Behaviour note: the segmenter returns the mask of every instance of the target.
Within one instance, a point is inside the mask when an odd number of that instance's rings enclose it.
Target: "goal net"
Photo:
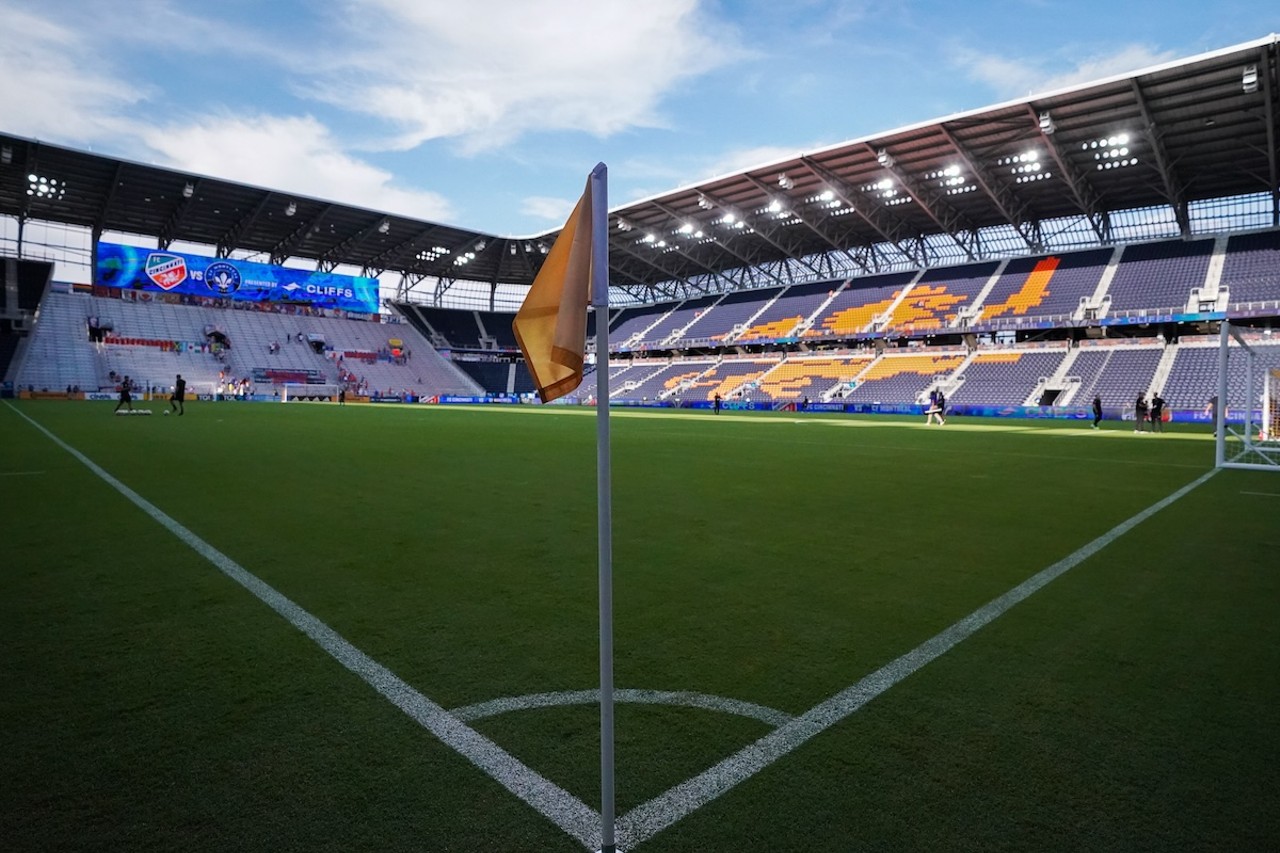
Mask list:
[[[308,384],[288,383],[283,386],[280,402],[315,401],[337,401],[340,387],[336,384]]]
[[[1217,392],[1209,404],[1215,418],[1216,466],[1221,467],[1280,471],[1280,367],[1274,347],[1261,347],[1238,328],[1224,320],[1221,327]]]

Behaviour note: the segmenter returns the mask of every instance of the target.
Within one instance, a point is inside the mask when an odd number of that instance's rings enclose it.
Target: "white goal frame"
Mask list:
[[[1266,370],[1256,363],[1255,349],[1234,325],[1223,319],[1221,324],[1215,436],[1215,467],[1280,472],[1280,437],[1276,427],[1280,425],[1280,370]],[[1244,392],[1242,397],[1231,398],[1229,380],[1232,359],[1242,359],[1244,363]]]
[[[280,402],[315,401],[322,401],[337,402],[340,389],[338,384],[313,384],[287,383],[283,385]]]

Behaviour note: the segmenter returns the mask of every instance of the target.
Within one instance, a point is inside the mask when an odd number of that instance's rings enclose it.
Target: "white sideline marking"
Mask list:
[[[794,715],[771,708],[752,703],[688,691],[663,691],[639,689],[618,689],[613,692],[615,701],[621,703],[656,704],[694,707],[734,714],[756,719],[776,728],[792,720]],[[496,699],[453,709],[450,713],[464,721],[475,720],[513,711],[580,704],[597,704],[600,700],[600,689],[588,690],[552,692]]]
[[[36,475],[40,475],[46,473],[43,471],[19,471],[15,472],[0,472],[0,476],[15,476]]]
[[[838,722],[849,716],[890,688],[934,660],[1061,575],[1093,555],[1124,534],[1210,479],[1218,470],[1212,470],[1001,595],[915,648],[714,766],[622,816],[618,823],[619,844],[631,848],[639,845]]]
[[[552,783],[394,675],[335,632],[330,627],[177,522],[36,421],[6,402],[7,406],[224,573],[290,622],[331,656],[442,741],[589,849],[599,848],[600,816],[576,797]]]
[[[1241,495],[1259,496],[1280,497],[1280,493],[1254,492],[1256,491],[1241,491]]]

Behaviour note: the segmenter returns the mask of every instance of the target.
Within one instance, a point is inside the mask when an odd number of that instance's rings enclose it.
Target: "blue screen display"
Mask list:
[[[377,279],[295,269],[246,261],[214,258],[166,250],[156,250],[103,242],[99,243],[95,285],[154,292],[165,292],[255,302],[280,302],[365,313],[377,313],[379,306],[379,283]]]

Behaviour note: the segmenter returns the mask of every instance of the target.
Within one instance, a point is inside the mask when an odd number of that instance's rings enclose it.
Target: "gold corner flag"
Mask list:
[[[589,179],[586,190],[557,238],[513,322],[513,329],[542,401],[546,403],[568,394],[580,385],[583,375],[587,314],[591,291],[592,223],[592,191]]]

